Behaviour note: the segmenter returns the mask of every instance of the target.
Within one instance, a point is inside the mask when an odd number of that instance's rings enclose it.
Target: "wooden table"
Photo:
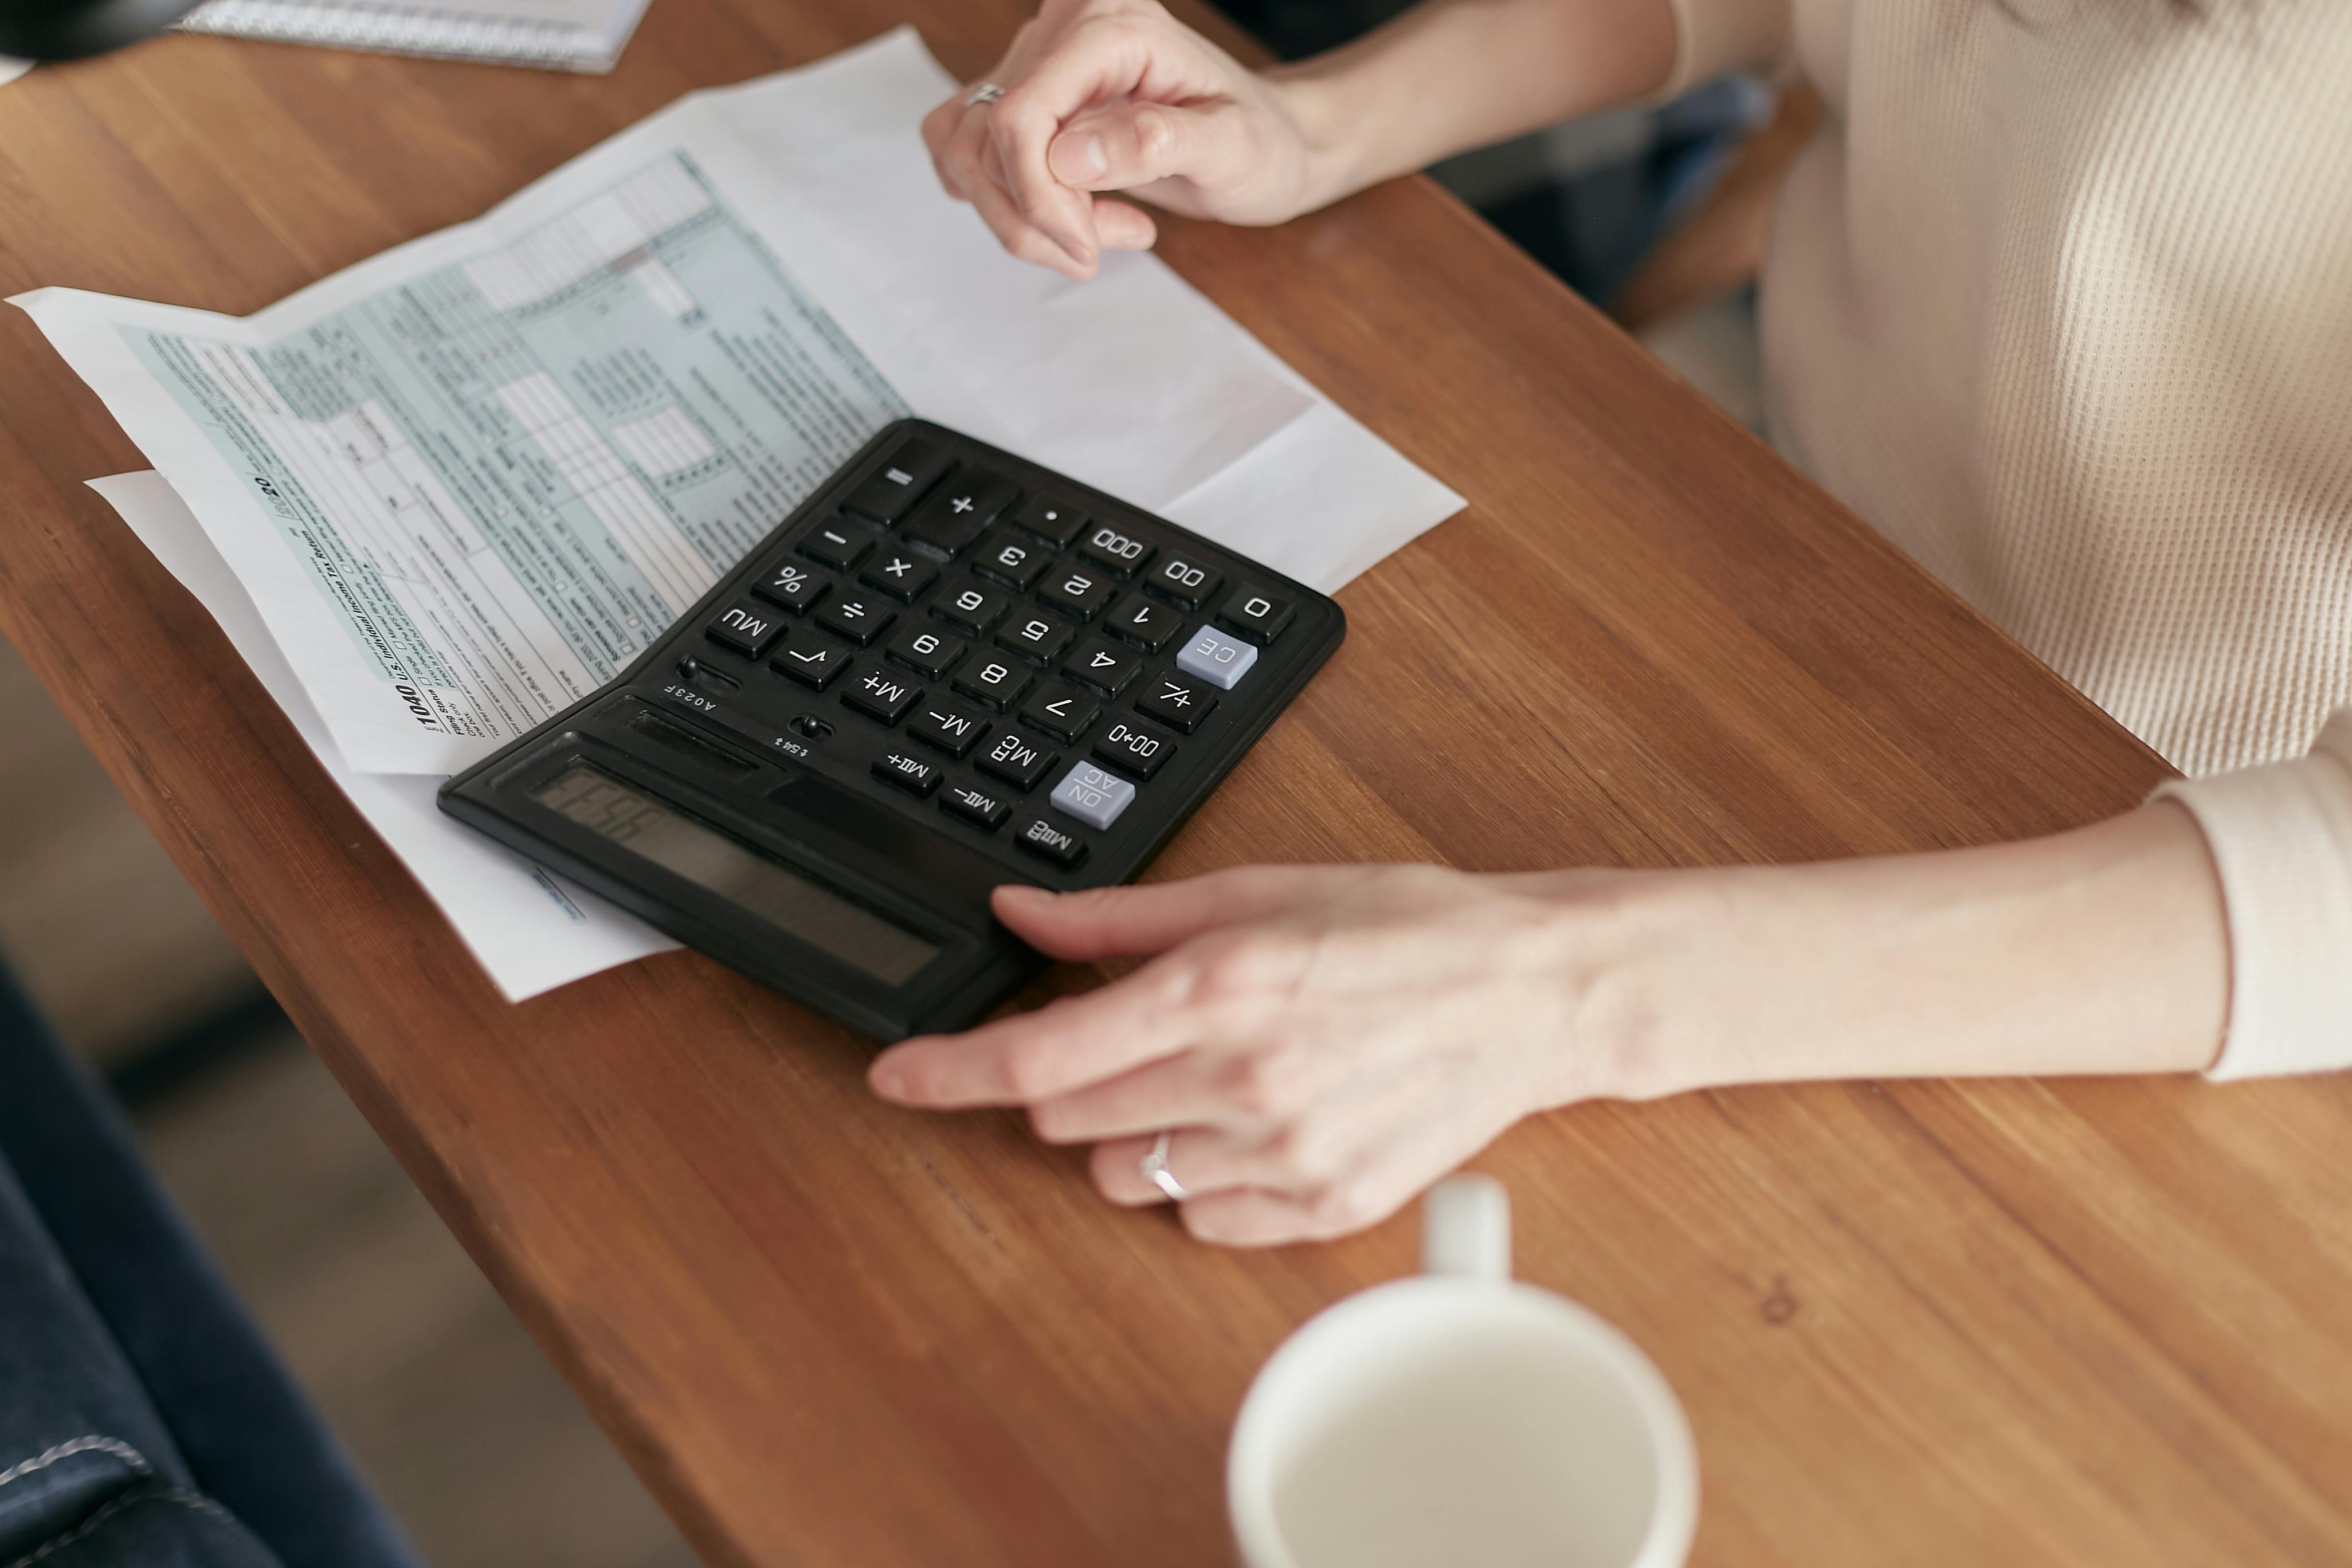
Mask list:
[[[1223,1562],[1222,1446],[1251,1371],[1308,1313],[1412,1262],[1409,1219],[1335,1246],[1244,1256],[1192,1244],[1163,1213],[1116,1213],[1010,1116],[924,1119],[879,1107],[860,1088],[866,1049],[837,1029],[690,954],[667,955],[509,1007],[331,784],[209,621],[79,481],[143,463],[22,317],[5,312],[0,391],[0,622],[411,1174],[713,1563],[1200,1565]],[[1476,868],[1781,859],[1981,841],[2062,827],[2131,805],[2165,771],[2156,759],[1426,182],[1404,181],[1271,233],[1170,226],[1162,254],[1301,372],[1472,501],[1470,510],[1349,588],[1347,647],[1159,866],[1177,875],[1248,858],[1431,858]],[[1519,1127],[1479,1162],[1514,1191],[1523,1273],[1588,1301],[1645,1345],[1689,1405],[1704,1461],[1703,1565],[2346,1563],[2352,1542],[2352,1086],[2341,1080],[2217,1090],[2184,1081],[1827,1086],[1583,1107]],[[180,37],[0,91],[0,289],[57,282],[244,313],[392,244],[464,218],[686,89],[812,59],[908,19],[966,76],[990,64],[1016,19],[1010,0],[659,0],[615,76],[597,80]]]

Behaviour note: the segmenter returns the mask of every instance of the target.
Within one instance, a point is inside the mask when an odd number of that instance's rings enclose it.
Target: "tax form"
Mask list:
[[[435,837],[403,803],[604,684],[879,426],[911,411],[1032,458],[1328,591],[1460,508],[1461,499],[1371,435],[1152,256],[1116,255],[1085,285],[1009,258],[972,213],[940,194],[916,127],[955,83],[904,28],[816,66],[687,98],[575,159],[483,216],[374,257],[247,318],[50,288],[15,300],[105,401],[243,594],[224,625],[260,626],[283,659],[270,675],[306,738],[512,996],[643,952],[644,929],[539,872],[492,872],[496,846]],[[197,557],[181,516],[144,481],[108,494],[172,550],[176,573]]]

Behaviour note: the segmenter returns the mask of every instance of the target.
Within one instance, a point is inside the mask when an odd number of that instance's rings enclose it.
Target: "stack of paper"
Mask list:
[[[604,683],[883,423],[915,411],[1057,468],[1328,591],[1459,507],[1459,500],[1339,411],[1153,258],[1118,256],[1084,286],[1005,258],[975,216],[941,197],[915,131],[921,114],[954,85],[905,30],[815,68],[687,99],[550,175],[481,219],[390,251],[245,320],[53,289],[17,299],[160,470],[98,483],[167,566],[201,597],[347,792],[409,866],[509,995],[520,998],[668,943],[634,921],[437,814],[437,782]]]
[[[177,25],[184,30],[313,45],[597,72],[610,71],[646,9],[646,0],[207,0]]]

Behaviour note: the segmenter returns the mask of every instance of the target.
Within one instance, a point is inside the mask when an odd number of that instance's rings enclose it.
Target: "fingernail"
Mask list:
[[[1056,162],[1063,165],[1061,172],[1066,179],[1084,181],[1100,177],[1107,170],[1107,157],[1101,137],[1087,134],[1068,144],[1066,156],[1057,156]],[[1055,153],[1060,153],[1062,150],[1058,145]]]
[[[1043,910],[1060,896],[1049,889],[1024,884],[1005,884],[997,889],[997,897],[1005,902],[1032,909]]]
[[[896,1064],[886,1058],[877,1061],[869,1069],[869,1086],[879,1096],[892,1100],[903,1098],[908,1086],[905,1072]]]

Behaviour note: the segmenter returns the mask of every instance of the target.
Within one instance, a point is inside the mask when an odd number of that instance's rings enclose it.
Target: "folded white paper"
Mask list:
[[[1006,257],[973,215],[941,195],[916,132],[920,115],[954,85],[904,29],[820,66],[686,99],[533,184],[482,219],[397,247],[244,319],[56,289],[17,299],[186,502],[254,602],[350,765],[363,772],[453,773],[604,684],[882,424],[913,410],[1022,452],[1328,590],[1459,507],[1459,500],[1337,409],[1153,257],[1112,256],[1097,279],[1080,285]]]
[[[507,998],[514,1002],[677,943],[582,888],[541,868],[437,810],[438,778],[416,774],[367,775],[349,768],[255,605],[184,502],[158,473],[138,472],[89,481],[164,566],[206,609],[341,789],[435,901]]]

